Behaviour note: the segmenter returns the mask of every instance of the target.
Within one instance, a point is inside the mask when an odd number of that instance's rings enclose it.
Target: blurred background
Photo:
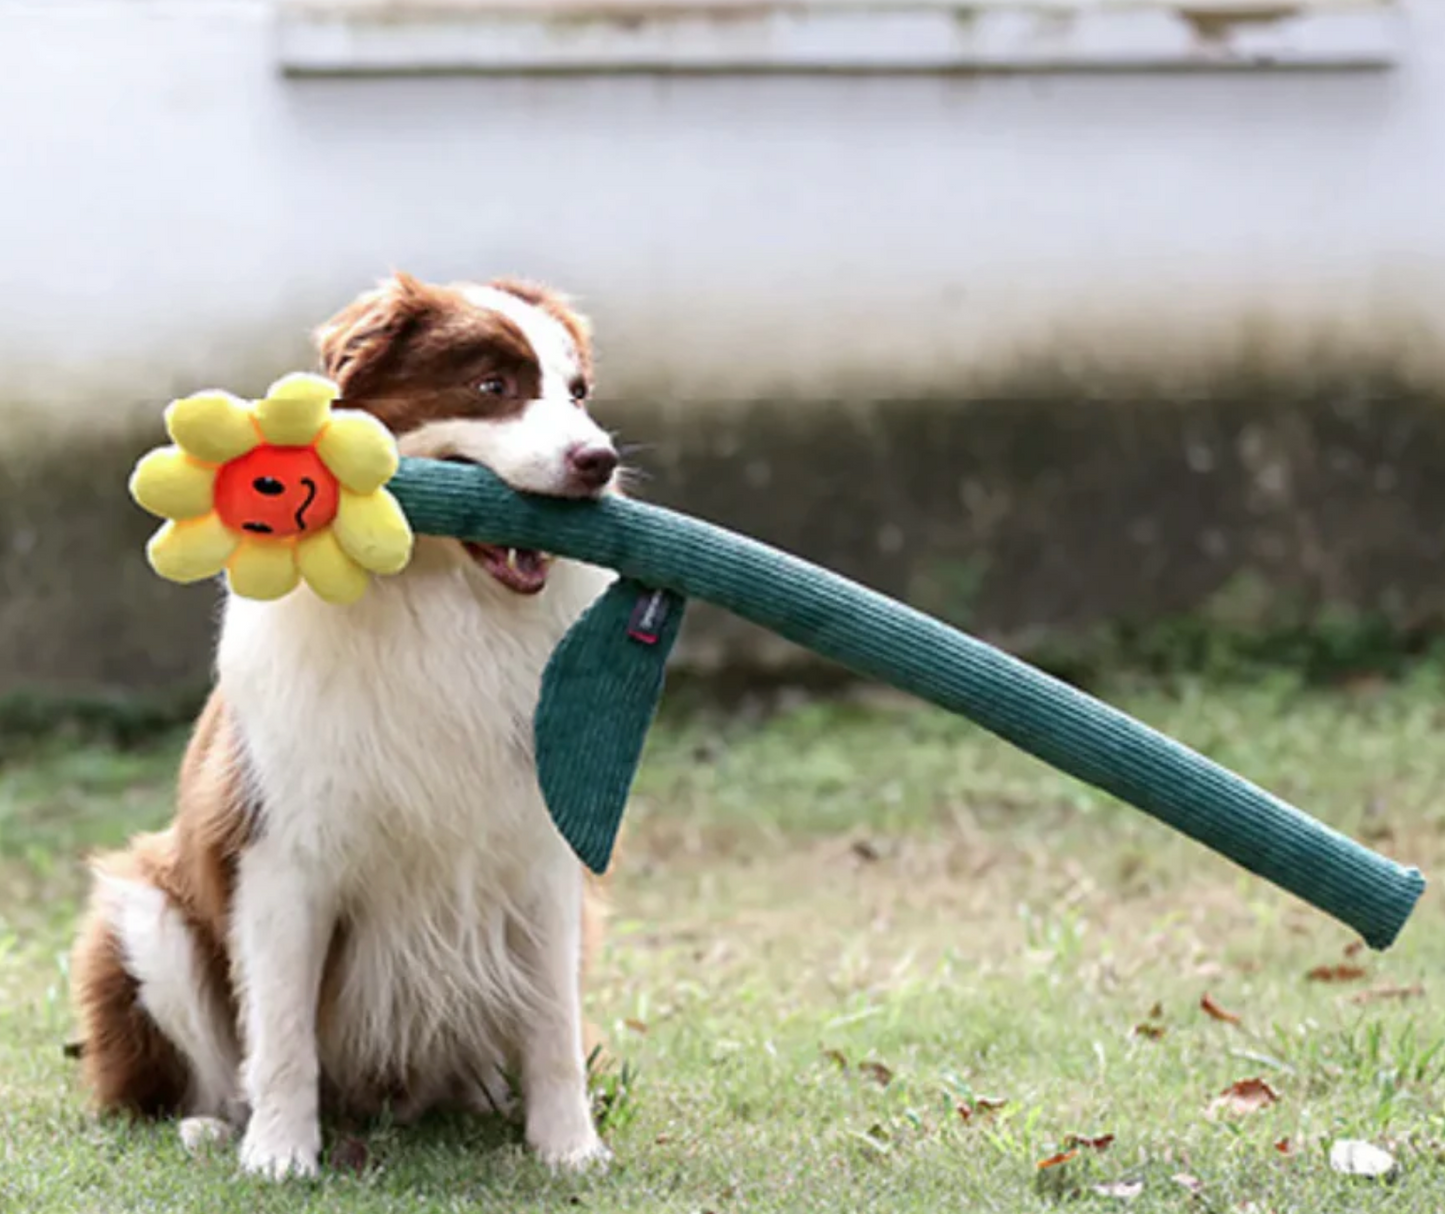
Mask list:
[[[214,385],[253,394],[282,372],[311,365],[310,328],[393,268],[440,280],[520,273],[572,291],[597,323],[602,361],[600,416],[637,447],[644,493],[794,549],[1079,678],[1112,661],[1187,662],[1229,646],[1348,667],[1431,643],[1445,606],[1445,483],[1445,7],[1430,0],[1079,0],[779,0],[0,0],[0,698],[19,716],[83,702],[189,703],[208,676],[213,599],[161,583],[141,557],[152,522],[128,503],[123,484],[134,457],[161,439],[160,410],[171,397]],[[715,615],[697,612],[677,661],[702,676],[804,678],[798,655]]]

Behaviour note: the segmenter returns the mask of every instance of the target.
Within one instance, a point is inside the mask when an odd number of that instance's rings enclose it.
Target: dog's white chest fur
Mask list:
[[[248,771],[263,809],[263,847],[300,859],[335,913],[338,931],[318,1043],[324,1072],[344,1089],[385,1078],[416,1087],[444,1085],[457,1057],[499,1061],[508,1021],[530,1013],[531,977],[516,948],[539,906],[573,908],[580,904],[580,869],[548,817],[535,781],[531,728],[541,671],[567,627],[606,584],[607,574],[559,562],[542,597],[520,599],[489,584],[444,549],[423,541],[407,574],[373,586],[361,603],[339,610],[300,593],[274,604],[229,602],[219,654],[220,684],[239,727]]]

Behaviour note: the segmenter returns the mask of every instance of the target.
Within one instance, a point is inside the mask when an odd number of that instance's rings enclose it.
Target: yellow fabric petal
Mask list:
[[[349,557],[370,571],[381,574],[395,574],[405,567],[410,558],[412,547],[412,531],[400,506],[387,490],[381,489],[372,494],[357,495],[344,488],[340,492],[339,508],[333,527],[341,546]]]
[[[174,441],[189,454],[205,462],[224,463],[247,453],[260,443],[251,408],[247,403],[225,392],[211,391],[174,401],[165,412],[167,430]]]
[[[181,583],[192,583],[216,576],[223,569],[239,543],[237,537],[213,513],[200,518],[167,523],[156,532],[147,545],[147,555],[152,568],[162,577]]]
[[[207,514],[213,509],[216,469],[189,456],[178,446],[153,450],[139,461],[130,478],[129,489],[134,500],[149,512],[169,519],[191,519]]]
[[[316,594],[329,603],[343,605],[360,599],[368,586],[369,578],[365,570],[345,553],[332,530],[328,529],[298,543],[296,554],[301,575]]]
[[[265,399],[256,403],[256,418],[262,434],[269,443],[284,446],[305,446],[313,442],[327,421],[331,403],[339,394],[336,385],[323,377],[304,373],[294,373],[277,381],[269,388]]]
[[[227,564],[228,585],[235,594],[251,599],[272,600],[280,598],[295,588],[299,580],[294,545],[283,541],[244,539]]]
[[[345,487],[358,494],[369,494],[381,487],[396,473],[399,463],[396,440],[385,426],[370,414],[355,410],[343,410],[335,414],[316,445],[317,452],[330,470]]]

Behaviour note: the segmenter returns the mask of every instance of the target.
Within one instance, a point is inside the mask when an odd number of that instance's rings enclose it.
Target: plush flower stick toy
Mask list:
[[[1424,890],[1421,873],[1376,854],[1153,729],[973,637],[817,566],[686,515],[622,498],[580,501],[519,495],[483,467],[398,458],[389,433],[365,414],[330,410],[337,389],[317,376],[290,376],[253,404],[216,392],[175,402],[166,415],[174,446],[142,458],[130,483],[138,503],[169,520],[147,548],[155,571],[176,581],[197,581],[225,572],[234,594],[275,599],[305,581],[320,597],[342,605],[364,594],[370,574],[397,574],[409,559],[412,531],[556,554],[618,571],[619,578],[568,632],[547,665],[534,722],[537,774],[553,820],[583,862],[597,872],[607,865],[688,598],[710,601],[847,667],[965,716],[1040,759],[1149,813],[1350,926],[1377,950],[1391,945]]]

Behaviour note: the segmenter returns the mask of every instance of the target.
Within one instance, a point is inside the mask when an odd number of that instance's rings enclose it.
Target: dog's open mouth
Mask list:
[[[530,549],[507,548],[480,543],[464,542],[463,546],[474,561],[500,583],[515,593],[522,595],[533,595],[540,592],[545,586],[553,558],[545,553]]]
[[[505,547],[476,542],[463,541],[462,545],[473,561],[506,588],[520,595],[534,595],[544,589],[553,559],[551,555],[537,550]],[[476,462],[458,454],[444,457],[445,461],[469,465]]]

